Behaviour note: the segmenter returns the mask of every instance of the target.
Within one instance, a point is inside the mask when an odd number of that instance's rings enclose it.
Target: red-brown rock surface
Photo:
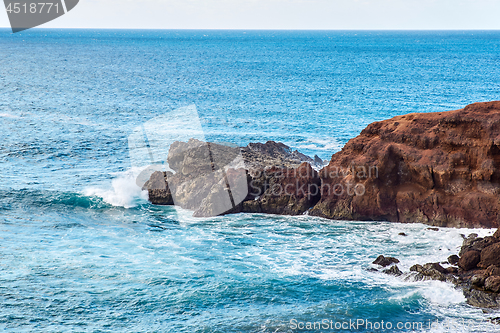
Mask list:
[[[464,270],[466,271],[471,270],[477,267],[477,265],[480,261],[481,257],[481,252],[475,250],[472,250],[468,251],[462,256],[458,262],[458,266]]]
[[[312,210],[310,214],[335,219],[372,220],[385,220],[397,222],[419,222],[437,226],[460,227],[498,227],[500,212],[500,102],[474,103],[460,110],[445,112],[410,114],[371,124],[357,137],[349,141],[341,151],[333,155],[329,165],[319,173],[322,180],[322,197]]]

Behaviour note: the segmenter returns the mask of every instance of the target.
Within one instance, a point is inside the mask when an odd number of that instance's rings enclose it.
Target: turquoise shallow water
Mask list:
[[[178,107],[195,104],[208,139],[244,145],[254,141],[278,140],[309,154],[327,159],[371,122],[400,114],[456,109],[475,101],[498,100],[500,32],[352,32],[32,30],[13,35],[6,30],[0,30],[0,328],[7,331],[268,332],[322,331],[293,329],[290,321],[311,322],[327,319],[335,323],[361,319],[373,322],[422,322],[425,332],[493,332],[496,328],[486,320],[495,316],[467,306],[460,292],[439,282],[410,282],[368,271],[378,253],[399,257],[403,271],[416,262],[440,261],[457,252],[464,230],[442,229],[435,233],[422,225],[330,221],[307,216],[291,217],[240,214],[204,220],[189,218],[189,213],[149,205],[134,183],[127,138],[137,126]]]

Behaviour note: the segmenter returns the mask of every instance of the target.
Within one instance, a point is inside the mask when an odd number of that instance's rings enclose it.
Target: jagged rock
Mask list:
[[[470,237],[465,238],[462,245],[459,255],[460,256],[461,256],[466,252],[470,250],[475,250],[480,252],[487,247],[498,242],[500,242],[500,239],[498,239],[494,237],[490,237],[488,236],[483,238],[477,237],[477,234],[472,234],[468,236]]]
[[[499,267],[495,265],[490,265],[486,270],[486,274],[489,276],[500,276],[500,267]]]
[[[384,257],[383,255],[379,255],[375,261],[373,261],[373,264],[379,265],[383,267],[386,267],[394,263],[398,263],[401,262],[397,259],[393,257]]]
[[[493,293],[487,293],[483,291],[479,290],[475,288],[464,288],[463,291],[464,295],[467,299],[467,303],[471,305],[476,307],[487,308],[496,308],[500,307],[500,298],[497,294]]]
[[[417,272],[417,275],[414,276],[415,280],[435,280],[444,281],[455,282],[453,276],[446,276],[450,273],[438,263],[428,263],[423,266],[419,264],[413,265],[410,269],[410,271]]]
[[[493,237],[478,238],[476,234],[472,234],[467,237],[463,236],[464,240],[461,251],[466,251],[459,260],[460,269],[453,267],[442,268],[436,264],[414,265],[410,268],[410,272],[417,272],[406,277],[409,279],[413,279],[417,281],[433,279],[450,282],[462,289],[469,305],[485,308],[500,308],[500,266],[495,265],[491,265],[484,269],[477,268],[474,262],[477,262],[486,255],[485,259],[493,261],[496,251],[500,243],[494,243],[480,251],[470,248],[483,248],[485,244],[491,244]],[[449,262],[455,262],[457,256],[449,256]]]
[[[293,169],[273,167],[263,170],[257,174],[255,170],[244,177],[242,173],[236,173],[231,169],[227,171],[226,180],[232,184],[245,182],[245,186],[227,187],[232,196],[242,199],[233,201],[242,203],[232,207],[228,205],[229,200],[220,200],[222,190],[226,183],[222,180],[217,184],[211,186],[211,191],[202,199],[200,204],[193,214],[197,217],[214,216],[217,212],[234,213],[242,212],[255,213],[262,213],[288,215],[301,215],[319,200],[319,191],[320,181],[317,173],[308,163],[304,162],[297,168]],[[232,188],[243,189],[248,185],[248,193],[245,198],[239,193],[238,197]]]
[[[460,110],[446,112],[410,114],[371,124],[357,137],[349,141],[341,151],[333,155],[329,165],[319,172],[322,182],[322,199],[311,209],[310,214],[333,219],[368,220],[382,220],[413,223],[420,222],[436,226],[459,227],[498,227],[500,216],[500,158],[500,102],[489,102],[472,104]],[[358,194],[339,189],[358,186]]]
[[[446,281],[447,279],[446,274],[448,274],[448,272],[438,263],[429,263],[424,265],[423,264],[423,269],[422,274],[423,274],[430,277],[434,280]]]
[[[454,267],[447,267],[446,269],[445,267],[446,273],[447,274],[458,274],[458,268]]]
[[[309,164],[304,162],[297,169],[287,169],[274,167],[266,170],[260,174],[252,177],[249,186],[249,192],[250,200],[243,202],[242,212],[265,213],[287,215],[298,215],[302,214],[317,202],[320,197],[320,180],[318,174]]]
[[[493,235],[494,238],[500,239],[500,228],[498,229],[497,229],[495,233]]]
[[[152,174],[150,178],[144,185],[142,189],[147,190],[150,200],[153,204],[160,205],[173,205],[174,203],[172,194],[166,180],[168,174],[158,171],[157,171]]]
[[[240,148],[236,147],[231,147],[208,142],[204,142],[194,139],[190,139],[187,143],[183,142],[176,142],[172,143],[169,149],[167,160],[169,167],[177,173],[193,178],[208,174],[220,170],[228,165],[236,167],[239,161],[240,152]]]
[[[460,257],[456,255],[452,255],[450,256],[449,256],[447,260],[449,264],[453,265],[457,265],[459,261]]]
[[[485,289],[496,293],[500,292],[500,276],[490,276],[485,280],[484,287]]]
[[[470,281],[472,285],[479,287],[483,287],[488,276],[484,274],[477,274],[473,276]]]
[[[244,200],[248,195],[247,187],[248,185],[247,172],[243,169],[228,169],[224,174],[218,177],[216,175],[218,182],[211,185],[210,190],[204,198],[201,198],[201,202],[193,214],[194,217],[209,217],[224,214],[236,213],[241,212],[241,204],[236,204]]]
[[[289,147],[282,143],[271,141],[264,143],[251,143],[246,146],[241,148],[241,152],[247,169],[252,170],[262,170],[273,166],[281,168],[296,168],[304,162],[306,162],[318,168],[323,167],[323,162],[321,159],[321,163],[317,163],[314,159],[297,151],[298,150],[292,151]]]
[[[493,237],[487,237],[489,236],[482,238],[478,238],[473,242],[469,248],[470,250],[474,250],[481,251],[490,246],[491,245],[492,245],[499,242],[499,240]]]
[[[500,102],[473,103],[461,110],[433,113],[410,114],[371,124],[357,137],[349,141],[341,151],[333,155],[328,165],[318,172],[320,183],[320,193],[312,200],[298,202],[300,198],[281,197],[277,200],[271,200],[269,211],[280,214],[293,214],[310,209],[309,214],[334,219],[365,220],[382,220],[402,222],[419,222],[437,226],[460,227],[498,227],[500,219],[500,159]],[[264,144],[254,143],[242,148],[206,143],[192,139],[185,143],[175,143],[171,145],[167,160],[175,175],[168,179],[168,186],[175,203],[190,209],[197,210],[205,198],[216,189],[226,191],[217,178],[207,179],[212,183],[204,184],[198,178],[226,168],[253,170],[264,170],[270,167],[285,169],[297,169],[302,162],[318,166],[319,159],[314,160],[282,144],[271,141]],[[233,206],[233,211],[265,211],[266,203],[247,200],[238,210]],[[159,193],[161,201],[155,199],[156,191],[151,191],[151,202],[167,202],[164,191]],[[312,177],[316,186],[317,177]]]
[[[399,269],[397,265],[395,265],[389,268],[390,269],[383,270],[383,274],[384,273],[391,275],[399,276],[403,274],[400,269]]]
[[[467,252],[471,250],[473,250],[481,252],[488,247],[496,243],[500,242],[500,239],[498,239],[494,237],[488,237],[481,238],[477,237],[477,234],[471,234],[470,236],[465,239],[464,239],[459,255],[462,256]]]
[[[487,268],[492,265],[500,266],[500,243],[496,243],[494,244],[489,246],[485,248],[481,251],[480,259],[481,259],[478,265],[478,267],[485,268]]]
[[[397,235],[403,236],[407,236],[406,233],[402,232]]]
[[[471,270],[477,267],[477,264],[480,262],[481,254],[479,251],[473,250],[469,250],[462,256],[458,262],[458,266],[464,270],[467,271]]]
[[[439,231],[439,228],[438,228],[431,227],[427,228],[427,230],[435,231]]]
[[[159,172],[153,173],[142,189],[148,189],[150,201],[154,204],[174,204],[186,209],[194,210],[194,216],[205,217],[238,212],[255,212],[296,215],[302,214],[316,203],[320,196],[320,180],[318,174],[309,163],[315,163],[310,157],[292,150],[284,144],[269,141],[265,144],[252,143],[242,148],[204,142],[191,138],[188,142],[174,142],[170,147],[167,160],[169,166],[175,173],[164,173],[163,181]]]

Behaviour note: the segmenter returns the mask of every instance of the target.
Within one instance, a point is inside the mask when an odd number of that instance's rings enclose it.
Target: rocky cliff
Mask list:
[[[459,227],[499,227],[500,211],[500,102],[474,103],[460,110],[445,112],[410,114],[371,124],[355,138],[349,141],[341,151],[333,155],[329,164],[317,172],[310,165],[319,166],[322,161],[314,160],[280,143],[252,144],[242,148],[219,145],[192,140],[187,143],[178,142],[171,145],[167,162],[176,173],[155,173],[145,185],[152,202],[158,204],[176,204],[195,211],[194,216],[212,216],[224,213],[254,212],[297,215],[308,211],[312,215],[333,219],[362,220],[383,220],[408,223],[417,222],[438,226]]]
[[[374,220],[385,220],[397,222],[419,222],[437,226],[460,227],[498,227],[500,215],[500,102],[474,103],[460,110],[445,112],[410,114],[371,124],[357,137],[349,141],[341,151],[333,155],[329,164],[320,173],[322,185],[321,201],[311,209],[311,214],[333,219]],[[358,187],[358,193],[349,192],[344,189]]]

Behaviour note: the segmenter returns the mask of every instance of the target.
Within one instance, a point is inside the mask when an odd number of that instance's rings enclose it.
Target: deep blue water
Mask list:
[[[300,151],[327,159],[371,122],[406,113],[442,111],[460,108],[475,101],[500,100],[500,32],[388,32],[210,31],[30,30],[16,34],[0,29],[0,326],[4,331],[179,332],[303,332],[312,330],[293,330],[290,321],[314,322],[326,319],[339,322],[362,319],[374,322],[423,322],[425,332],[487,332],[499,329],[486,321],[495,315],[467,306],[460,292],[444,282],[410,282],[366,270],[379,253],[399,257],[403,271],[416,262],[440,261],[457,252],[464,230],[442,229],[436,233],[419,224],[408,225],[374,222],[336,222],[307,216],[289,217],[242,214],[201,220],[188,217],[189,213],[150,205],[135,186],[127,139],[135,127],[176,108],[195,104],[208,139],[244,145],[250,142],[281,141]],[[462,320],[477,326],[464,327]]]

